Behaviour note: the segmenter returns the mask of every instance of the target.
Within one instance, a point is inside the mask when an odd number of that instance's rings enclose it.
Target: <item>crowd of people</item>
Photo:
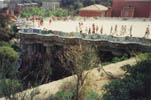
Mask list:
[[[116,24],[115,26],[111,26],[110,29],[110,33],[108,33],[109,35],[118,36],[128,36],[132,37],[133,35],[133,25],[130,25],[129,27],[126,25],[121,25],[121,27],[120,27]],[[106,33],[102,30],[104,30],[103,25],[100,26],[93,24],[88,27],[86,25],[85,28],[83,23],[79,23],[79,24],[76,28],[76,32],[78,32],[88,34],[102,34],[106,35]],[[146,29],[145,33],[144,38],[148,38],[150,34],[150,29],[148,28],[150,28],[149,24],[146,28]]]
[[[96,24],[94,24],[94,23],[88,26],[85,26],[83,22],[79,22],[77,26],[76,27],[76,32],[78,32],[88,34],[99,34],[106,35],[121,36],[128,36],[132,37],[134,36],[133,33],[133,25],[128,26],[126,25],[117,25],[117,24],[109,26],[109,28],[107,29],[111,30],[107,33],[106,34],[106,30],[103,25],[100,25],[100,26]],[[34,23],[33,24],[36,22],[38,22],[38,27],[43,26],[44,26],[44,22],[43,18],[33,18],[30,20]],[[150,34],[151,34],[150,31],[150,27],[149,24],[146,28],[144,35],[144,38],[149,38]],[[52,18],[50,18],[49,20],[49,24],[50,26],[52,22]],[[44,28],[44,30],[49,30],[45,28]]]

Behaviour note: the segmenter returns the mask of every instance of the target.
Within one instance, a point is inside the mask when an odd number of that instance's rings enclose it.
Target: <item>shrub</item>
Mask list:
[[[0,82],[0,97],[5,96],[5,97],[11,99],[9,98],[14,98],[12,97],[15,93],[18,92],[21,86],[21,84],[18,80],[10,79],[1,79]],[[11,95],[12,95],[12,96],[11,96]]]
[[[0,72],[1,76],[0,77],[4,77],[2,78],[9,77],[13,77],[13,75],[11,75],[15,72],[13,71],[17,71],[16,70],[15,66],[18,59],[18,53],[11,48],[9,47],[7,47],[3,46],[5,47],[0,47],[0,63],[1,61],[0,66],[0,70],[1,68]]]
[[[21,16],[24,17],[38,16],[48,17],[53,16],[61,17],[66,16],[68,16],[68,10],[63,9],[59,9],[55,11],[45,11],[45,9],[41,7],[42,8],[24,8],[22,12],[21,11]]]
[[[142,60],[147,60],[145,59],[151,60],[151,53],[142,53],[138,55],[138,58]]]
[[[10,47],[10,44],[8,42],[2,41],[0,43],[0,47],[5,46]]]
[[[126,54],[125,54],[121,57],[114,57],[112,60],[113,64],[114,63],[128,59],[128,55]]]
[[[114,80],[109,83],[109,84],[104,86],[104,90],[105,90],[103,97],[103,100],[146,100],[144,99],[150,100],[151,98],[151,61],[149,60],[145,60],[140,62],[139,62],[135,65],[131,66],[129,65],[124,66],[122,69],[126,71],[126,74],[124,78],[122,79]]]
[[[87,100],[99,100],[99,94],[98,94],[92,90],[91,89],[89,96],[88,94]]]
[[[68,93],[62,92],[58,92],[56,95],[55,100],[72,100],[73,94],[72,92]]]

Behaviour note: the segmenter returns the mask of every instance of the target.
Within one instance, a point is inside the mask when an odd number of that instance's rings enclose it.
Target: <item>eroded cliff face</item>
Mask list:
[[[34,50],[30,52],[32,52],[31,55],[24,53],[21,58],[22,60],[20,70],[21,77],[24,78],[26,76],[25,82],[27,83],[31,82],[33,86],[37,81],[37,84],[47,83],[48,82],[60,79],[70,75],[72,74],[68,71],[67,71],[65,67],[69,67],[72,66],[72,65],[66,62],[63,63],[59,57],[62,56],[65,62],[67,59],[64,55],[65,52],[68,52],[66,47],[57,45],[54,45],[50,47],[49,50],[39,51],[32,46]]]

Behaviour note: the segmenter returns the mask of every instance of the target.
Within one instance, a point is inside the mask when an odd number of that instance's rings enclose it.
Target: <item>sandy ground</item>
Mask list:
[[[126,36],[130,36],[130,27],[132,24],[132,36],[135,37],[144,37],[144,35],[146,31],[147,26],[149,25],[149,27],[150,33],[149,38],[151,38],[151,21],[147,20],[149,21],[143,21],[142,19],[134,20],[125,20],[117,19],[113,19],[109,18],[111,19],[97,19],[99,20],[91,19],[86,19],[85,21],[83,20],[74,20],[60,21],[62,20],[58,21],[52,21],[51,25],[50,23],[49,25],[49,19],[44,19],[44,25],[39,27],[39,22],[37,22],[34,24],[34,28],[46,29],[49,30],[49,29],[57,31],[70,32],[75,32],[79,31],[79,22],[82,23],[83,23],[82,30],[84,34],[87,26],[88,30],[90,27],[92,32],[92,26],[94,23],[96,27],[97,25],[99,29],[98,34],[100,34],[100,30],[103,25],[103,34],[109,35],[111,34],[110,30],[111,32],[111,27],[113,27],[112,35],[113,33],[115,36],[119,36],[121,37]],[[121,29],[122,25],[126,25],[126,33],[124,35],[120,35],[121,31]],[[115,25],[117,25],[117,33],[115,33]]]

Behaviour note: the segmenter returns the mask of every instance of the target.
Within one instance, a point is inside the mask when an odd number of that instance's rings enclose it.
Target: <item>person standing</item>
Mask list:
[[[100,30],[100,33],[103,34],[103,25]]]
[[[124,35],[123,34],[123,24],[121,27],[120,36]]]
[[[97,24],[96,29],[96,33],[98,33],[99,28]]]
[[[82,32],[82,23],[79,23],[79,28],[81,34]]]
[[[89,34],[91,34],[91,28],[89,27],[88,35]]]
[[[127,27],[128,26],[124,25],[124,36],[127,32]]]
[[[49,25],[51,25],[52,21],[51,17],[49,20]]]
[[[85,33],[88,34],[88,27],[85,28]]]
[[[146,31],[144,37],[147,38],[148,38],[150,33],[149,26],[149,24],[146,29]]]
[[[92,28],[93,29],[92,32],[94,35],[95,33],[95,25],[93,23]]]
[[[111,34],[112,36],[113,26],[111,26],[110,32],[110,36]]]
[[[132,36],[132,32],[133,26],[131,24],[130,28],[130,32],[129,30],[130,34],[129,32],[131,38]]]
[[[40,20],[40,25],[43,26],[43,19]]]
[[[117,34],[117,23],[115,26],[115,32],[113,33]]]

